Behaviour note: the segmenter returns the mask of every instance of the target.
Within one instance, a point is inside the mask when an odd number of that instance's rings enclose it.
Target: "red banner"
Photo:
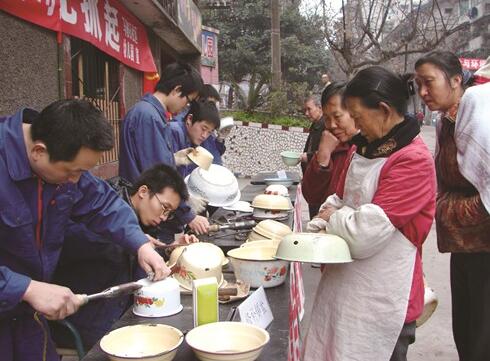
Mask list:
[[[485,59],[465,58],[459,58],[461,64],[463,68],[463,69],[472,70],[476,70],[483,66],[484,65],[486,61]]]
[[[115,58],[125,65],[144,72],[157,72],[156,67],[151,53],[145,28],[140,22],[117,1],[113,0],[0,0],[0,9],[27,21],[49,29],[71,35],[91,43],[102,51]]]

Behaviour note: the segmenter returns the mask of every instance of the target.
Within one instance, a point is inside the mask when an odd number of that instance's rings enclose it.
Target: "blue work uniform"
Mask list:
[[[171,141],[172,147],[172,151],[174,152],[191,147],[196,147],[192,143],[188,135],[188,132],[184,121],[176,121],[169,124],[169,130]],[[216,139],[213,134],[211,135],[200,145],[212,153],[214,158],[213,161],[214,164],[222,165],[221,155],[216,145]],[[185,177],[191,173],[197,166],[196,164],[192,163],[185,166],[181,166],[177,167],[180,174]]]
[[[138,224],[135,213],[111,188],[108,184],[85,171],[77,183],[51,184],[45,183],[33,173],[27,156],[22,127],[23,122],[30,122],[38,113],[30,109],[23,109],[9,117],[0,119],[0,341],[1,359],[5,361],[21,360],[26,361],[43,359],[43,354],[46,354],[46,360],[59,360],[51,341],[45,319],[35,311],[22,298],[31,280],[50,282],[63,244],[65,229],[70,218],[76,222],[85,224],[89,229],[113,241],[134,253],[148,240]]]
[[[127,252],[120,246],[92,232],[83,224],[72,223],[66,228],[64,243],[58,264],[53,277],[54,283],[68,287],[75,293],[84,294],[91,294],[99,292],[109,287],[146,277],[143,270],[136,266],[135,257]],[[131,304],[132,296],[128,295],[114,298],[103,299],[88,303],[77,312],[67,318],[80,333],[85,349],[92,348],[111,328],[115,321],[119,319]],[[74,339],[71,333],[66,327],[55,322],[50,322],[50,326],[53,337],[58,347],[69,348],[75,348]],[[132,184],[119,177],[115,177],[106,181],[128,205],[132,206],[130,195]],[[154,229],[140,224],[141,228],[148,234],[153,234]]]
[[[175,168],[172,143],[168,128],[165,108],[155,96],[148,93],[129,110],[122,122],[120,145],[119,175],[130,182],[134,183],[143,171],[157,164],[163,163]],[[173,242],[175,234],[183,231],[183,226],[191,222],[196,216],[187,203],[182,201],[175,213],[175,218],[160,227],[159,239],[166,242]]]

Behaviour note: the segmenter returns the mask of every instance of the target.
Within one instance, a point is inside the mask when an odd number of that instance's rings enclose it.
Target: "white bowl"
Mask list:
[[[256,247],[245,247],[233,249],[227,252],[234,270],[235,275],[237,279],[250,284],[251,287],[257,288],[261,286],[268,288],[281,285],[286,279],[289,262],[281,260],[273,259],[278,247],[268,246],[258,246]]]
[[[220,207],[229,206],[235,203],[239,200],[241,195],[237,179],[231,171],[224,167],[216,164],[211,164],[208,171],[201,168],[197,168],[192,171],[192,173],[185,178],[189,193],[195,196],[199,196],[209,201],[209,205],[216,207]]]
[[[295,166],[298,164],[299,164],[301,158],[301,154],[297,152],[291,151],[284,151],[280,153],[280,154],[283,161],[287,166]]]
[[[220,120],[220,126],[219,130],[221,130],[233,127],[234,125],[234,121],[233,117],[225,117],[221,119]]]
[[[268,332],[256,326],[239,322],[217,322],[203,325],[195,328],[188,332],[186,336],[186,341],[201,361],[252,361],[258,358],[263,348],[269,341],[270,337]]]
[[[345,263],[352,262],[349,248],[346,241],[340,237],[331,234],[309,233],[293,233],[284,236],[278,247],[275,257],[277,259],[302,262],[323,263]]]
[[[140,325],[126,326],[112,331],[103,337],[100,342],[100,346],[103,352],[106,353],[110,360],[117,361],[126,361],[130,360],[147,361],[171,361],[175,356],[178,348],[185,339],[181,331],[171,326],[160,324],[142,324]]]
[[[289,195],[288,188],[283,185],[279,184],[273,184],[268,186],[267,186],[264,192],[264,194],[280,195],[280,196],[289,197]]]
[[[416,326],[418,327],[424,324],[431,316],[434,312],[438,305],[438,299],[436,293],[429,287],[425,286],[424,291],[424,306],[423,311],[419,318],[416,321]]]
[[[179,283],[173,278],[170,277],[163,280],[154,282],[144,279],[137,281],[144,286],[134,293],[134,298],[133,313],[139,316],[146,317],[163,317],[173,315],[180,312],[183,308],[181,304]]]
[[[231,205],[223,207],[223,208],[227,210],[236,211],[244,213],[251,213],[253,212],[253,208],[251,206],[249,202],[243,201],[239,201]]]

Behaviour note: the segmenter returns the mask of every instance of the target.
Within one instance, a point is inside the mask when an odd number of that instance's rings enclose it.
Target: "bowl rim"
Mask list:
[[[299,159],[301,157],[301,153],[299,152],[286,150],[281,152],[280,155],[282,157],[293,159]],[[289,156],[284,154],[286,153],[293,153],[297,155],[295,156]]]
[[[257,246],[239,247],[231,249],[227,252],[227,256],[231,258],[243,261],[262,262],[267,262],[279,260],[280,259],[276,259],[272,254],[271,258],[259,260],[255,259],[243,258],[231,255],[228,253],[234,250],[239,250],[245,248],[276,248],[278,247],[270,246],[265,246],[255,245]]]
[[[167,354],[174,351],[181,345],[184,340],[185,336],[182,331],[177,328],[170,325],[158,323],[147,323],[143,324],[131,325],[121,327],[111,331],[102,337],[100,341],[99,340],[99,345],[101,349],[105,354],[116,357],[124,359],[139,359],[151,357],[155,357]],[[102,343],[103,339],[113,332],[125,328],[135,327],[136,326],[144,326],[159,327],[164,326],[165,328],[169,328],[178,332],[179,336],[179,340],[175,346],[169,350],[161,352],[154,354],[150,354],[142,356],[121,356],[107,351],[103,349]]]
[[[264,347],[268,344],[270,340],[270,336],[269,332],[257,326],[250,324],[241,322],[223,321],[217,321],[219,322],[210,323],[196,327],[189,331],[185,336],[186,343],[194,350],[205,353],[209,354],[228,355],[238,355],[253,352],[258,350]],[[240,324],[257,329],[266,336],[266,340],[259,346],[255,348],[250,350],[237,352],[232,351],[220,352],[207,351],[191,345],[188,340],[188,336],[196,329],[200,327],[212,324],[219,324],[217,323],[224,324]]]
[[[223,207],[234,204],[235,203],[240,200],[241,196],[241,192],[239,188],[235,197],[230,203],[226,202],[227,203],[221,203],[209,202],[208,205],[215,207]],[[190,174],[184,178],[184,181],[188,190],[189,195],[190,194],[194,194],[188,186],[188,181],[190,177]],[[199,196],[198,193],[197,196]]]
[[[311,263],[328,264],[333,264],[352,263],[354,260],[351,258],[350,260],[344,261],[333,261],[323,262],[320,260],[306,260],[297,258],[295,259],[283,257],[280,257],[276,255],[275,254],[274,259],[279,260],[287,261],[292,262]]]

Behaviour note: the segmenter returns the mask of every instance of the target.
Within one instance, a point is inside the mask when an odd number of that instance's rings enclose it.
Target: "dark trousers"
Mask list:
[[[399,337],[396,344],[392,355],[389,361],[407,361],[407,354],[409,345],[415,342],[416,321],[404,324]]]
[[[309,211],[310,220],[314,218],[318,213],[319,211],[320,205],[308,205]]]
[[[451,277],[452,309],[453,334],[460,361],[486,361],[490,360],[490,253],[452,253],[450,267]]]

